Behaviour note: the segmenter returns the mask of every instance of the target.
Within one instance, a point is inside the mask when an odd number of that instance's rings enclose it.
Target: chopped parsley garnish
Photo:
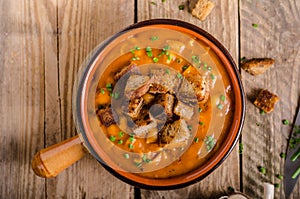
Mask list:
[[[227,98],[223,95],[220,96],[221,101],[223,101],[223,103],[226,99]]]
[[[139,46],[135,46],[135,50],[140,50],[141,48]]]
[[[117,99],[121,96],[117,93],[111,93],[110,96],[115,99]]]
[[[153,57],[153,55],[152,51],[147,51],[149,52],[146,52],[148,57]]]
[[[199,120],[199,125],[204,126],[204,122],[200,121]]]
[[[129,159],[129,154],[127,153],[125,153],[124,156],[125,159]]]
[[[180,5],[178,6],[179,10],[184,10],[185,6],[186,5],[181,4],[183,5]]]
[[[116,139],[116,137],[115,136],[111,136],[109,137],[110,141],[114,142]]]
[[[147,51],[145,52],[151,52],[152,51],[151,47],[147,46],[145,50]]]
[[[276,177],[281,180],[283,180],[283,175],[279,174],[277,174]]]
[[[192,126],[190,125],[187,126],[187,127],[190,132],[192,130]]]
[[[118,135],[120,136],[118,137],[123,137],[124,136],[124,132],[120,131]]]
[[[105,91],[102,87],[100,91],[101,94],[105,94]]]
[[[280,157],[282,158],[286,158],[286,154],[282,152],[281,154],[280,152]]]
[[[133,149],[133,144],[129,143],[131,144],[128,145],[129,149]]]
[[[274,186],[276,188],[280,188],[280,184],[279,183],[275,183]]]
[[[221,110],[223,109],[223,105],[219,103],[217,106],[218,109]]]
[[[123,144],[123,140],[119,140],[118,143],[119,144]]]
[[[212,80],[216,79],[215,75],[213,74],[211,74],[211,78]]]
[[[298,169],[293,173],[292,178],[292,179],[296,179],[297,177],[300,173],[300,167],[298,167]]]
[[[159,40],[159,37],[157,36],[153,36],[149,39],[152,41]]]
[[[282,123],[285,125],[289,125],[289,121],[287,119],[283,119],[285,120],[282,120]]]
[[[243,152],[243,143],[239,143],[239,154],[242,154]]]
[[[170,50],[170,46],[168,45],[166,46],[164,46],[162,50],[165,51]]]
[[[266,173],[266,168],[261,166],[258,167],[259,172],[265,175]]]
[[[131,59],[134,61],[139,61],[141,59],[139,57],[135,56]]]
[[[209,67],[208,65],[207,70],[211,71],[212,69],[210,65]]]
[[[265,111],[261,110],[260,109],[260,114],[263,115],[265,115]]]
[[[198,143],[199,142],[199,138],[197,137],[195,137],[194,140],[195,143]]]
[[[154,57],[153,60],[154,63],[156,63],[160,60],[156,57]]]
[[[130,142],[132,143],[135,139],[133,138],[135,137],[130,136],[129,141]]]
[[[109,92],[113,91],[112,90],[112,85],[113,84],[110,83],[106,84],[106,87]]]
[[[170,70],[168,69],[166,69],[166,74],[170,75],[168,74],[170,74]]]
[[[212,150],[216,143],[216,142],[215,138],[211,135],[210,136],[206,136],[206,139],[205,137],[204,141],[206,145],[207,150],[210,151]]]
[[[193,57],[192,55],[192,61],[195,63],[199,64],[200,62],[200,61],[199,57],[194,55]]]
[[[183,71],[187,69],[189,66],[188,65],[184,65],[182,68]]]
[[[202,108],[199,107],[198,110],[199,113],[202,112]]]
[[[167,55],[167,59],[170,60],[173,58],[169,55]]]
[[[240,62],[242,62],[246,61],[246,57],[244,55],[241,59],[240,57]]]
[[[180,79],[183,79],[182,75],[179,73],[177,73],[177,77]]]
[[[257,28],[258,28],[258,24],[254,23],[252,23],[252,27]]]

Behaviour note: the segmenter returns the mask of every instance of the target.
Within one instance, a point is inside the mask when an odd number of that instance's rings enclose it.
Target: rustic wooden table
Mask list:
[[[216,6],[204,23],[191,16],[187,9],[179,10],[178,6],[185,3],[185,0],[152,0],[88,0],[84,1],[68,0],[36,1],[14,0],[10,1],[0,0],[0,113],[1,181],[0,198],[167,198],[217,198],[226,192],[229,186],[244,192],[253,198],[261,198],[263,194],[263,182],[278,183],[282,186],[275,189],[275,198],[284,198],[283,183],[275,177],[277,173],[283,174],[284,159],[279,158],[279,153],[285,150],[291,126],[282,124],[281,119],[293,121],[300,91],[300,0],[243,0],[213,0]],[[79,66],[91,50],[106,38],[123,28],[135,22],[154,18],[174,18],[189,22],[206,30],[217,38],[229,51],[238,64],[240,57],[273,57],[276,61],[275,66],[262,75],[254,77],[241,70],[241,74],[247,97],[247,113],[241,139],[244,146],[243,155],[239,155],[238,145],[223,164],[204,180],[186,188],[170,191],[151,191],[135,188],[120,181],[105,170],[92,156],[88,155],[55,178],[46,180],[35,176],[31,168],[31,160],[38,150],[66,139],[77,134],[72,119],[71,103],[72,87]],[[260,88],[267,88],[282,98],[272,114],[260,115],[258,109],[253,106],[253,95]],[[300,198],[300,183],[298,183],[291,198]],[[264,166],[267,170],[266,175],[260,174],[256,166]],[[254,22],[259,27],[252,27]]]

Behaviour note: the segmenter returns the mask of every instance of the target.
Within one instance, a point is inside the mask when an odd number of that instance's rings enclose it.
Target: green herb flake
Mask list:
[[[239,154],[242,154],[243,152],[243,143],[239,143]]]
[[[170,55],[167,55],[167,59],[170,61],[172,58]]]
[[[121,96],[117,93],[111,93],[110,96],[115,99],[117,99]]]
[[[149,52],[146,52],[148,57],[153,57],[153,55],[152,51],[147,51]]]
[[[134,51],[136,50],[132,49],[129,51],[133,54],[136,52]]]
[[[189,125],[187,127],[189,131],[192,131],[192,127],[193,126]]]
[[[135,163],[135,166],[139,168],[140,167],[142,166],[142,162],[138,163]]]
[[[142,159],[145,163],[147,158],[146,154],[143,154],[143,155]]]
[[[130,143],[128,146],[129,149],[133,149],[133,144]]]
[[[164,46],[162,50],[162,51],[166,51],[171,49],[172,48],[168,45],[166,46]]]
[[[263,115],[265,115],[265,111],[261,110],[260,109],[260,114]]]
[[[129,154],[127,153],[125,153],[124,156],[125,159],[129,159]]]
[[[275,183],[274,186],[276,188],[280,188],[280,184],[279,183]]]
[[[199,107],[198,110],[199,114],[200,113],[202,112],[202,108]]]
[[[124,136],[124,132],[120,131],[118,134],[118,136],[122,138]]]
[[[195,63],[199,64],[200,62],[200,61],[199,57],[194,55],[193,57],[192,55],[192,61]]]
[[[120,144],[123,144],[123,140],[119,140],[118,143],[118,144],[122,145]]]
[[[216,76],[213,74],[211,74],[211,79],[214,80],[216,79]]]
[[[183,5],[180,5],[178,6],[179,10],[184,10],[185,6],[186,5],[181,4]]]
[[[258,28],[258,24],[254,23],[252,23],[252,27],[257,28]]]
[[[183,72],[184,71],[189,67],[188,65],[184,65],[182,68]]]
[[[170,70],[168,69],[166,69],[166,74],[170,75]]]
[[[276,177],[281,180],[283,180],[283,175],[279,174],[277,174]]]
[[[220,98],[220,100],[224,102],[226,99],[227,98],[223,95],[221,95]]]
[[[159,37],[157,36],[153,36],[149,39],[152,41],[160,40],[159,39]]]
[[[209,66],[208,65],[207,70],[211,71],[213,69],[211,68],[213,67]]]
[[[154,57],[153,60],[154,63],[156,63],[160,60],[156,57]]]
[[[286,158],[286,154],[282,152],[280,154],[281,159],[282,158]]]
[[[135,46],[135,50],[140,50],[142,49],[138,46]]]
[[[246,57],[244,55],[241,59],[240,57],[240,62],[242,62],[246,61]]]
[[[116,139],[116,137],[115,136],[111,136],[109,137],[110,141],[114,142]]]
[[[265,175],[266,173],[266,168],[261,166],[258,167],[259,172]]]
[[[292,179],[296,179],[300,173],[300,167],[298,167],[298,168],[292,175]]]
[[[223,105],[219,103],[217,106],[218,109],[221,110],[223,109]]]
[[[135,56],[131,58],[133,59],[131,60],[135,61],[139,61],[141,59],[139,57]]]
[[[145,52],[151,52],[152,51],[151,47],[147,46],[145,50],[147,51]]]
[[[134,137],[129,137],[129,142],[131,142],[131,143],[135,140]]]
[[[153,1],[151,1],[150,4],[153,5],[157,6],[157,3]]]
[[[204,126],[204,122],[200,121],[199,120],[199,125]]]
[[[197,137],[195,137],[194,140],[195,143],[198,143],[199,142],[199,138]]]
[[[289,121],[287,119],[283,119],[285,120],[282,120],[282,123],[285,125],[289,125]]]
[[[207,150],[210,151],[212,150],[216,143],[216,142],[215,138],[211,135],[210,136],[206,136],[206,139],[205,137],[204,141],[206,145]]]
[[[104,95],[105,94],[105,90],[102,88],[101,87],[100,93]]]
[[[183,79],[182,74],[178,73],[177,74],[177,78],[182,79]]]

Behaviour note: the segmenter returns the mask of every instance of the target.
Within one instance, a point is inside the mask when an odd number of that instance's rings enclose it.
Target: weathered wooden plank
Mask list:
[[[275,198],[284,198],[283,183],[274,176],[278,173],[283,174],[284,160],[279,157],[279,154],[287,148],[287,140],[291,127],[282,124],[283,119],[293,120],[300,93],[300,84],[299,80],[300,72],[299,58],[300,52],[300,31],[299,27],[300,21],[300,2],[291,0],[283,1],[276,0],[272,1],[262,0],[264,1],[249,0],[241,2],[241,55],[248,58],[257,57],[273,57],[276,61],[275,66],[262,75],[254,77],[244,72],[242,74],[245,88],[247,95],[247,115],[243,133],[244,150],[243,159],[243,174],[244,191],[254,198],[261,198],[263,193],[263,182],[277,183],[281,184],[281,188],[276,189]],[[265,88],[275,93],[281,98],[280,102],[276,105],[274,112],[266,115],[260,115],[258,109],[253,106],[254,97],[258,90]],[[291,198],[300,198],[300,183],[295,188],[294,194]],[[258,172],[257,166],[264,166],[267,170],[267,174],[263,175]],[[252,27],[253,23],[258,24],[257,28]]]
[[[151,4],[151,1],[138,1],[138,21],[156,18],[170,18],[182,20],[196,25],[206,30],[217,38],[229,51],[236,60],[238,55],[238,1],[224,1],[218,0],[214,2],[216,6],[212,12],[203,23],[191,15],[187,10],[187,5],[184,10],[179,10],[178,6],[185,1],[166,1],[164,2],[157,0],[155,5]],[[239,159],[237,147],[236,147],[226,161],[208,177],[199,183],[182,189],[171,191],[153,191],[141,190],[142,198],[214,198],[221,195],[226,191],[228,186],[232,186],[238,190],[240,185],[239,180]]]
[[[52,40],[52,29],[49,16],[45,10],[45,6],[42,2],[36,3],[33,1],[1,1],[0,12],[1,21],[0,24],[0,72],[0,97],[1,101],[0,106],[1,130],[1,168],[2,174],[0,198],[45,198],[45,180],[34,175],[31,169],[31,160],[35,152],[44,146],[44,120],[45,94],[44,90],[45,76],[45,66],[50,63],[45,61],[45,56],[55,55],[55,47],[51,46]],[[56,62],[53,63],[55,68]]]
[[[49,117],[56,117],[60,115],[60,121],[56,122],[56,127],[61,129],[55,135],[50,130],[47,134],[46,141],[47,145],[50,145],[70,137],[76,134],[74,127],[72,116],[72,90],[74,81],[77,76],[77,72],[81,64],[90,51],[105,39],[126,26],[134,22],[134,8],[133,1],[116,0],[112,1],[104,1],[106,0],[94,1],[57,1],[55,6],[57,10],[57,20],[56,29],[58,52],[58,63],[57,80],[54,80],[59,99],[59,106],[57,109],[56,99],[51,99],[56,107],[52,113],[48,110]],[[124,183],[117,179],[100,166],[98,162],[88,154],[84,159],[72,166],[55,178],[47,180],[47,198],[117,198],[121,192],[124,198],[128,198],[132,197],[134,191],[132,187]],[[51,92],[51,88],[45,92]]]

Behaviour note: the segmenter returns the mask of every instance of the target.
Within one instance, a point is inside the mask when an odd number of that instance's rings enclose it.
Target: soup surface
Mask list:
[[[233,111],[231,107],[232,93],[229,79],[220,61],[215,54],[206,44],[191,36],[177,31],[161,28],[150,28],[138,32],[125,39],[113,48],[107,57],[114,57],[101,75],[96,89],[95,100],[95,108],[98,119],[98,123],[106,139],[111,145],[107,150],[111,152],[114,160],[122,169],[150,178],[168,178],[184,174],[193,170],[201,165],[219,145],[223,138],[226,131],[229,127]]]

